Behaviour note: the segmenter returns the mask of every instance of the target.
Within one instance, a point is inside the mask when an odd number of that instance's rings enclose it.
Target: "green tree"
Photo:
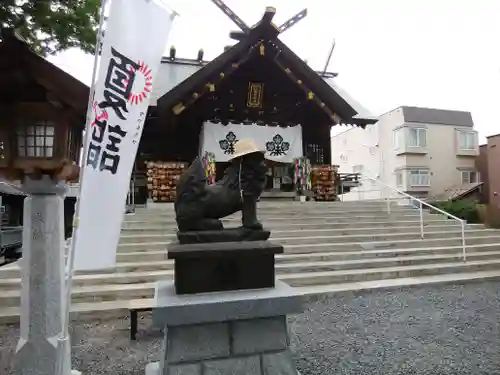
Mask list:
[[[50,54],[73,47],[78,47],[87,52],[94,53],[99,18],[100,0],[0,0],[0,23],[2,27],[14,28],[27,42],[34,50],[44,56]]]

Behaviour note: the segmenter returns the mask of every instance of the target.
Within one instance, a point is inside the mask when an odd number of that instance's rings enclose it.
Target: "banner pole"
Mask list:
[[[70,247],[68,254],[67,265],[66,292],[62,323],[61,340],[68,340],[71,303],[71,295],[74,267],[74,255],[76,247],[76,240],[78,223],[78,219],[80,208],[81,194],[83,177],[87,156],[87,151],[90,131],[88,130],[91,119],[92,109],[92,104],[94,97],[98,64],[99,53],[101,48],[101,44],[103,29],[105,7],[109,0],[101,0],[100,17],[96,41],[95,54],[91,84],[89,90],[89,97],[86,116],[85,131],[83,143],[83,150],[82,164],[80,167],[78,194],[77,196]]]

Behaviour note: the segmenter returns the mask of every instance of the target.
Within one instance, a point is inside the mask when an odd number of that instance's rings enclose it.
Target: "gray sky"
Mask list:
[[[257,0],[224,0],[249,26],[257,23],[267,6],[277,7],[275,23],[280,24],[303,8],[308,7],[308,16],[279,37],[316,70],[323,69],[333,36],[337,43],[329,69],[340,73],[337,83],[377,116],[401,105],[409,105],[471,111],[482,143],[485,136],[500,133],[500,121],[496,113],[500,105],[500,0]],[[163,0],[181,14],[176,19],[166,50],[173,44],[176,48],[178,57],[195,58],[199,48],[204,48],[206,59],[212,59],[222,52],[225,45],[234,43],[228,37],[229,31],[236,30],[236,26],[209,0]],[[49,59],[87,84],[91,79],[93,57],[76,50],[69,50]]]

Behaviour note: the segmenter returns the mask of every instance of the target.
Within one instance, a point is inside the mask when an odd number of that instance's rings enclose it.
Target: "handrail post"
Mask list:
[[[463,261],[466,262],[466,250],[465,233],[465,220],[461,220],[461,225],[462,243]]]
[[[423,216],[423,206],[421,201],[419,202],[420,220],[420,230],[421,238],[424,239],[424,233]]]

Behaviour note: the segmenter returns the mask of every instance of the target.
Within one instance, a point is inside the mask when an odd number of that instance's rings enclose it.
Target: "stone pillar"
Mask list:
[[[44,375],[55,375],[58,356],[58,339],[62,329],[63,302],[65,283],[64,224],[64,196],[66,189],[66,184],[61,181],[52,180],[49,176],[44,176],[40,179],[32,179],[27,176],[23,187],[29,195],[24,202],[23,233],[23,252],[21,261],[21,273],[22,287],[21,294],[20,339],[17,346],[14,361],[15,375],[31,374]],[[60,349],[69,355],[69,347]],[[71,359],[67,358],[66,363],[67,367]],[[69,374],[70,369],[64,371]]]
[[[161,361],[148,364],[145,375],[294,375],[298,374],[289,349],[289,337],[286,318],[287,314],[301,312],[303,308],[300,295],[289,286],[277,280],[274,288],[222,292],[188,295],[176,295],[172,283],[162,281],[158,284],[155,296],[158,306],[152,311],[155,324],[165,327],[165,341]]]

